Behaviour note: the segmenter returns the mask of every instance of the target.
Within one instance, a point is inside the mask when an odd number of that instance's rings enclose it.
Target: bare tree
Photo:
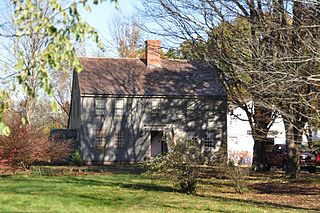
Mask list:
[[[131,19],[130,20],[132,21],[130,21],[124,17],[116,16],[113,20],[109,27],[110,33],[112,37],[112,42],[117,50],[117,54],[122,58],[139,58],[143,57],[144,52],[142,46],[143,48],[143,42],[142,33],[137,20]]]
[[[262,168],[264,163],[263,144],[267,136],[268,128],[274,117],[275,110],[281,114],[284,119],[286,126],[288,153],[288,174],[292,177],[297,177],[299,173],[297,144],[301,141],[302,129],[305,122],[313,122],[314,118],[319,118],[319,109],[318,104],[320,75],[319,66],[320,53],[319,26],[319,1],[310,0],[306,1],[275,0],[271,1],[264,0],[232,1],[218,0],[214,1],[204,0],[153,0],[143,3],[143,16],[145,21],[151,21],[157,23],[157,27],[146,26],[145,30],[182,41],[188,41],[200,60],[220,70],[220,76],[233,102],[244,109],[248,116],[255,142],[254,149],[254,167]],[[254,100],[255,111],[251,110],[247,104],[248,100]]]

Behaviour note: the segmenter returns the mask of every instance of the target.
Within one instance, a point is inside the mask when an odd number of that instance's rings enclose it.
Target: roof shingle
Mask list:
[[[197,65],[181,60],[167,60],[161,59],[161,67],[148,67],[143,60],[137,59],[122,59],[100,58],[92,58],[84,57],[79,59],[84,69],[79,75],[78,73],[81,94],[108,95],[129,95],[168,96],[226,96],[226,91],[217,77],[215,70],[204,66]]]

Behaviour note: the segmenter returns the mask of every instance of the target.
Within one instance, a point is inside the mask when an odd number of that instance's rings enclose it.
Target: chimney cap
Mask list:
[[[149,39],[144,41],[146,42],[144,43],[149,44],[159,44],[159,47],[161,42],[162,41],[155,39]]]
[[[161,58],[161,50],[160,46],[161,42],[160,40],[147,40],[145,41],[146,47],[146,63],[148,67],[159,67],[161,66],[160,62]]]

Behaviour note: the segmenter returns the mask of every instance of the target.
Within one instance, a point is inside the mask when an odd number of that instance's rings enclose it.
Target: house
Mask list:
[[[227,94],[223,86],[217,77],[215,70],[203,65],[191,63],[184,60],[169,60],[160,58],[160,40],[146,40],[146,59],[131,59],[93,58],[85,57],[80,59],[83,69],[81,73],[73,75],[72,96],[68,128],[77,130],[81,153],[84,161],[88,164],[96,163],[125,162],[140,162],[154,157],[168,151],[168,145],[162,139],[165,134],[174,137],[187,137],[201,141],[203,151],[210,161],[214,158],[217,152],[226,152],[227,128]]]
[[[244,165],[251,165],[252,163],[254,142],[251,131],[251,127],[249,123],[248,118],[245,111],[239,107],[231,107],[229,104],[229,108],[233,108],[229,112],[227,116],[227,134],[228,154],[228,158],[239,164]],[[272,149],[273,144],[285,144],[286,140],[285,132],[285,128],[283,120],[281,116],[275,118],[275,119],[270,127],[267,137],[268,139],[267,149]],[[254,109],[251,102],[247,103],[252,106],[250,108]]]

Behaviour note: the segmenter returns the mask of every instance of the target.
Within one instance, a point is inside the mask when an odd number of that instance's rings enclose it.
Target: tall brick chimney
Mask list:
[[[160,40],[147,40],[145,41],[146,51],[146,62],[147,66],[159,67],[160,65]]]

